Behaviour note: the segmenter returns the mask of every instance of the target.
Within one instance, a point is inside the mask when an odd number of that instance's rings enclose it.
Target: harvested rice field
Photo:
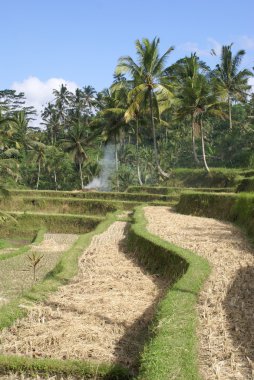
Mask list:
[[[2,330],[0,336],[1,344],[0,353],[10,355],[15,354],[38,358],[44,357],[66,359],[77,359],[109,363],[118,363],[130,369],[131,373],[136,373],[138,367],[139,353],[142,352],[143,346],[148,334],[148,326],[153,316],[155,307],[167,287],[167,282],[156,276],[149,275],[136,263],[134,255],[126,253],[124,240],[128,224],[123,221],[116,221],[104,233],[94,236],[90,245],[79,259],[79,271],[76,277],[67,285],[62,286],[58,291],[50,295],[46,302],[32,306],[27,306],[28,314],[26,318],[18,321],[10,328]]]
[[[28,256],[35,254],[35,257],[42,257],[36,271],[36,281],[42,279],[48,272],[54,268],[60,257],[63,253],[65,251],[72,246],[77,239],[79,235],[71,234],[60,234],[46,233],[42,242],[37,245],[31,245],[30,250],[26,253],[21,254],[17,256],[11,257],[5,260],[1,261],[0,270],[0,305],[7,302],[20,295],[26,290],[30,288],[34,283],[33,271],[31,267],[31,263]],[[13,253],[14,248],[1,249],[2,254],[9,252]]]
[[[239,229],[231,224],[208,218],[181,215],[166,207],[145,207],[145,215],[148,222],[147,228],[150,232],[181,247],[189,249],[207,259],[212,264],[212,272],[199,296],[197,308],[198,316],[199,366],[202,379],[207,380],[254,380],[254,252],[247,240]]]

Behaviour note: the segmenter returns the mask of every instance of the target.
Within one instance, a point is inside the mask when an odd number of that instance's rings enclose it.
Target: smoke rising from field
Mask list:
[[[104,191],[108,191],[111,189],[110,182],[110,178],[113,173],[115,169],[115,163],[114,159],[115,149],[114,144],[110,143],[109,143],[105,146],[104,150],[104,154],[102,160],[100,161],[101,169],[99,177],[95,177],[86,187],[85,185],[85,189],[90,189],[97,188]]]

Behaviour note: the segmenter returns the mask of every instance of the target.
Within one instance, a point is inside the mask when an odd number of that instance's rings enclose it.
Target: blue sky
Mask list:
[[[14,88],[25,92],[30,102],[36,105],[47,102],[53,86],[57,87],[62,80],[73,90],[76,86],[92,85],[98,91],[111,84],[113,71],[121,54],[135,56],[135,40],[144,37],[152,38],[156,36],[160,37],[162,54],[170,45],[176,46],[169,64],[194,50],[213,67],[217,59],[209,55],[211,48],[220,49],[221,44],[235,43],[235,50],[242,48],[246,49],[245,65],[250,68],[254,66],[254,29],[253,24],[254,0],[244,0],[240,2],[225,0],[180,0],[176,1],[164,0],[65,0],[11,0],[1,2],[1,33],[0,88]]]

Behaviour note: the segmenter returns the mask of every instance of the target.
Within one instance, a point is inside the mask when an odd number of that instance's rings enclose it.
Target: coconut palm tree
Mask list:
[[[58,114],[60,120],[64,125],[65,123],[66,115],[66,111],[72,99],[73,95],[67,88],[68,87],[62,84],[59,90],[54,89],[53,92],[53,93],[55,97],[55,104]]]
[[[227,45],[222,46],[221,54],[220,59],[220,63],[216,65],[216,69],[212,73],[212,77],[214,78],[219,90],[220,90],[222,96],[226,98],[228,104],[228,108],[229,128],[232,129],[232,102],[245,100],[249,89],[248,80],[253,74],[248,69],[239,70],[242,60],[245,54],[245,50],[239,50],[234,56],[232,52],[232,47],[233,43],[229,44],[231,45],[225,46]]]
[[[65,151],[71,153],[75,164],[78,165],[81,185],[81,189],[85,188],[84,187],[83,175],[82,170],[82,166],[87,156],[85,149],[87,145],[87,131],[85,125],[79,121],[75,121],[70,127],[68,133],[64,139],[62,144]]]
[[[97,115],[95,123],[97,129],[100,133],[103,140],[106,144],[113,142],[115,150],[115,163],[116,179],[117,189],[119,188],[118,171],[119,164],[118,155],[118,145],[123,141],[124,131],[126,129],[127,125],[124,118],[124,114],[126,110],[124,99],[126,100],[126,97],[118,96],[120,94],[114,90],[110,89],[106,89],[99,93],[98,96],[100,100],[99,104],[100,111]]]
[[[187,96],[191,95],[190,94],[192,88],[193,90],[197,83],[197,77],[201,74],[207,75],[209,72],[209,67],[202,61],[197,57],[196,52],[190,56],[179,60],[167,70],[167,73],[171,82],[173,82],[175,86],[175,93],[177,97],[181,99],[186,96],[185,90],[189,91]],[[197,151],[195,138],[197,133],[196,128],[197,126],[195,117],[196,113],[195,107],[192,107],[192,113],[188,111],[191,121],[192,146],[194,159],[197,165],[201,164],[197,155]],[[181,106],[177,110],[177,116],[181,118],[186,116],[186,107],[182,107],[183,103],[181,102]]]
[[[88,109],[89,113],[89,115],[91,115],[94,107],[95,107],[96,103],[96,92],[94,88],[91,86],[90,85],[83,87],[83,88],[82,92],[85,104]]]
[[[194,77],[185,79],[182,83],[181,89],[178,89],[178,110],[177,108],[178,117],[182,118],[191,117],[192,123],[192,128],[194,129],[194,133],[199,134],[201,138],[203,164],[207,172],[209,172],[209,168],[206,161],[204,130],[204,121],[207,115],[215,115],[223,118],[222,105],[221,101],[207,77],[204,74],[198,73]]]
[[[150,111],[150,121],[152,129],[154,150],[154,157],[159,173],[164,176],[168,176],[160,167],[156,138],[156,125],[155,120],[159,120],[161,113],[170,102],[173,96],[171,89],[166,76],[166,61],[173,48],[171,46],[161,57],[159,54],[159,38],[155,38],[150,42],[146,37],[141,41],[137,39],[136,43],[137,63],[129,56],[120,57],[118,64],[115,71],[116,75],[126,74],[130,75],[135,87],[129,92],[130,102],[134,102],[137,104],[147,103]]]
[[[46,126],[46,128],[49,138],[51,145],[56,145],[58,138],[59,140],[59,136],[61,129],[61,123],[59,114],[54,104],[50,103],[48,103],[46,107],[44,109],[41,115],[43,120],[42,124]]]
[[[33,144],[35,140],[35,138],[33,132],[34,132],[33,128],[29,127],[29,121],[25,111],[23,109],[22,111],[18,111],[14,113],[13,120],[14,129],[13,140],[15,140],[15,144],[17,149],[20,149],[26,152],[27,152],[28,148],[29,150]]]
[[[36,185],[35,187],[37,191],[38,190],[40,181],[41,169],[43,162],[44,164],[45,158],[45,154],[46,146],[42,143],[38,141],[39,142],[34,142],[31,147],[30,150],[32,153],[33,159],[34,159],[36,163],[38,168]]]

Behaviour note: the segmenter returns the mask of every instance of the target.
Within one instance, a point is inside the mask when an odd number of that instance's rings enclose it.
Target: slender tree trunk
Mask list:
[[[202,155],[203,161],[205,168],[208,173],[210,172],[210,170],[207,164],[206,160],[205,145],[204,141],[203,126],[203,122],[201,117],[200,124],[201,134],[202,150]]]
[[[139,153],[139,125],[138,118],[137,116],[136,123],[136,149],[137,165],[137,172],[139,184],[142,186],[143,184],[141,177],[140,167],[139,164],[140,166]]]
[[[80,160],[79,163],[79,171],[80,175],[81,187],[82,191],[84,187],[83,181],[82,166],[82,164]]]
[[[56,191],[58,187],[57,184],[57,179],[56,170],[54,170],[54,179],[55,185],[55,189]]]
[[[119,191],[119,183],[118,168],[118,159],[117,144],[116,133],[114,137],[115,149],[115,161],[116,177],[116,181],[117,191]]]
[[[154,119],[153,107],[152,100],[152,90],[150,90],[149,93],[150,112],[151,121],[153,137],[154,153],[154,155],[157,168],[159,165],[158,153],[156,139],[156,135]]]
[[[51,144],[53,147],[54,143],[54,139],[53,128],[51,125],[50,129],[51,139]]]
[[[149,93],[149,100],[150,110],[152,129],[153,135],[154,153],[156,165],[159,173],[164,177],[168,178],[170,177],[168,173],[164,172],[160,166],[158,154],[158,152],[156,140],[156,133],[154,119],[153,107],[152,100],[152,90],[150,90]]]
[[[39,159],[38,164],[38,173],[37,177],[36,190],[38,190],[40,178],[41,166],[41,162]]]
[[[228,97],[228,105],[229,121],[229,127],[231,131],[232,129],[232,107],[231,98],[229,94]]]
[[[198,159],[196,146],[195,137],[195,119],[193,115],[192,117],[192,144],[194,159],[197,165],[201,164],[200,163],[199,159]]]

